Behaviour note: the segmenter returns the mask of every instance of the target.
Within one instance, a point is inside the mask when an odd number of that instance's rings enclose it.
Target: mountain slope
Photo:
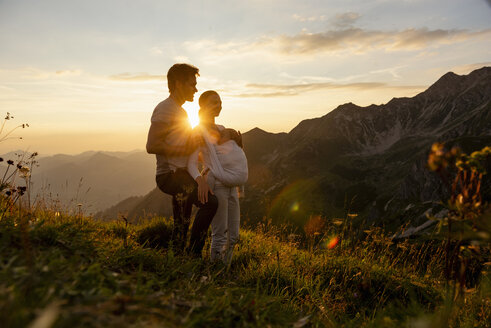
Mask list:
[[[395,98],[386,104],[361,107],[351,103],[342,105],[322,117],[302,121],[288,133],[269,133],[257,128],[243,134],[244,147],[248,160],[250,175],[246,188],[246,197],[241,204],[243,219],[254,222],[267,216],[277,222],[285,221],[302,226],[311,215],[319,214],[328,217],[344,216],[346,210],[362,213],[370,222],[394,228],[410,219],[417,223],[425,220],[424,211],[439,211],[435,203],[443,197],[445,192],[436,176],[426,169],[426,158],[432,143],[438,141],[461,146],[465,152],[471,152],[491,143],[491,67],[485,67],[462,77],[448,72],[425,91],[412,98]],[[145,204],[139,203],[139,213]],[[150,198],[158,196],[146,195]]]
[[[143,195],[154,188],[155,158],[141,151],[128,153],[88,152],[78,155],[57,155],[40,158],[38,166],[33,169],[32,178],[33,195],[52,201],[59,200],[62,207],[71,210],[78,204],[82,204],[85,213],[95,213],[131,196]]]
[[[244,214],[250,217],[272,216],[278,220],[285,216],[289,221],[302,222],[311,214],[320,214],[330,216],[342,215],[345,206],[357,211],[365,211],[370,218],[382,221],[398,221],[405,215],[399,211],[411,203],[438,200],[443,191],[436,178],[425,169],[425,161],[430,146],[435,140],[459,145],[468,153],[491,143],[491,68],[485,67],[464,77],[448,72],[426,91],[412,98],[395,98],[385,105],[360,107],[350,103],[340,106],[325,116],[300,122],[270,153],[280,154],[268,162],[263,162],[271,176],[268,182],[248,184],[247,196],[243,204]],[[244,136],[246,150],[260,145],[248,144],[247,132]]]

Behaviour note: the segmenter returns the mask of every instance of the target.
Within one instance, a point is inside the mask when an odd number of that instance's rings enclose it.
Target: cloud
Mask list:
[[[321,83],[287,84],[261,84],[255,83],[247,84],[246,87],[252,91],[234,95],[235,97],[244,98],[265,98],[287,96],[294,96],[302,93],[319,90],[351,89],[355,91],[359,91],[381,89],[387,89],[412,90],[410,91],[419,90],[423,91],[428,86],[407,85],[403,86],[391,85],[379,82],[368,82],[348,83],[344,84],[340,83],[323,82]]]
[[[151,47],[149,51],[151,55],[159,56],[163,54],[164,53],[162,49],[163,48],[155,47]]]
[[[189,57],[185,56],[177,56],[173,58],[175,62],[181,63],[185,63],[190,62],[190,61]]]
[[[457,74],[467,74],[474,70],[487,66],[491,66],[491,61],[489,62],[483,62],[472,64],[457,66],[451,69],[451,71],[455,72]]]
[[[210,39],[203,39],[198,41],[187,41],[183,44],[190,52],[201,51],[205,51],[209,50],[211,52],[215,55],[235,54],[239,54],[245,50],[250,50],[261,42],[260,40],[255,42],[253,46],[252,44],[246,40],[242,41],[217,42],[217,41]]]
[[[153,75],[146,73],[123,73],[119,74],[113,75],[109,77],[111,80],[122,81],[165,81],[166,76],[164,75]]]
[[[350,26],[345,28],[328,30],[324,32],[312,33],[304,31],[294,35],[263,36],[254,40],[233,41],[222,43],[209,39],[184,43],[185,47],[192,52],[200,51],[203,57],[212,60],[222,60],[221,56],[242,55],[262,53],[271,54],[278,54],[289,57],[310,56],[317,54],[335,53],[347,50],[358,53],[365,53],[372,50],[401,51],[408,51],[419,50],[446,44],[452,44],[475,38],[491,38],[491,28],[479,31],[459,30],[455,29],[447,30],[441,29],[431,30],[427,28],[414,28],[398,31],[367,30]],[[342,14],[337,24],[349,24],[355,21],[359,16],[355,13]]]
[[[365,52],[369,50],[380,49],[384,49],[390,51],[413,50],[418,50],[432,45],[449,44],[464,41],[472,38],[491,35],[491,29],[476,32],[472,32],[465,30],[430,30],[426,28],[413,29],[391,32],[371,30],[365,30],[358,28],[351,27],[340,30],[333,30],[321,33],[302,33],[291,36],[283,36],[267,39],[257,44],[258,46],[271,45],[275,47],[280,53],[288,55],[311,54],[321,52],[332,52],[349,49],[359,52]]]
[[[5,77],[14,80],[18,79],[23,80],[43,80],[74,77],[78,77],[84,74],[83,70],[77,69],[72,69],[53,71],[49,71],[40,69],[33,67],[24,67],[17,69],[6,69],[0,70],[0,77]]]
[[[389,74],[392,78],[400,80],[402,77],[398,72],[398,70],[399,70],[405,67],[406,66],[399,66],[395,67],[391,67],[377,70],[373,70],[368,73],[373,74]]]
[[[335,16],[333,21],[333,25],[340,28],[345,28],[351,26],[361,17],[360,14],[353,12],[349,12],[345,13],[339,14]]]
[[[78,69],[76,70],[59,70],[54,73],[58,76],[80,76],[82,74],[82,70],[78,70]]]
[[[295,14],[291,17],[295,20],[301,22],[307,22],[322,21],[326,20],[326,16],[325,15],[313,16],[304,16],[297,14]]]

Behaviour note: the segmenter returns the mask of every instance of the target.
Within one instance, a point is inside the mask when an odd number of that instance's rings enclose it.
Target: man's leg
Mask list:
[[[186,235],[187,231],[184,230],[183,223],[183,214],[182,216],[183,211],[182,204],[178,201],[175,195],[172,198],[173,216],[173,220],[172,241],[173,245],[176,249],[183,250],[185,246]]]
[[[205,241],[208,229],[214,217],[218,207],[218,200],[216,196],[208,192],[208,200],[205,204],[199,202],[198,198],[197,187],[189,197],[189,200],[195,205],[199,207],[199,209],[195,217],[191,230],[190,247],[190,251],[195,255],[200,257]]]
[[[173,209],[174,215],[178,214],[174,219],[174,224],[179,226],[179,230],[187,232],[189,226],[192,206],[193,204],[200,207],[196,215],[191,232],[190,251],[197,255],[200,255],[206,238],[206,234],[218,206],[217,198],[213,194],[208,194],[208,202],[203,204],[198,201],[197,188],[197,182],[188,174],[187,170],[177,170],[176,172],[157,177],[157,183],[161,191],[172,195],[176,200],[173,204]]]
[[[196,188],[195,187],[192,182],[186,176],[187,172],[181,170],[174,172],[170,172],[164,175],[157,176],[156,181],[157,181],[157,185],[162,192],[172,195],[173,217],[173,230],[172,237],[173,243],[176,249],[184,250],[186,245],[187,235],[189,228],[192,203],[189,202],[189,192]]]

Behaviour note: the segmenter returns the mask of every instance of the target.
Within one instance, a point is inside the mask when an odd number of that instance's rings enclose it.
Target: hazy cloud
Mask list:
[[[184,63],[190,62],[190,61],[189,57],[183,56],[177,56],[173,58],[175,62]]]
[[[459,30],[455,29],[447,30],[441,29],[431,30],[427,28],[415,28],[398,31],[389,31],[369,30],[353,27],[330,30],[324,32],[312,33],[303,31],[295,35],[265,36],[255,40],[249,40],[220,43],[210,39],[193,42],[187,42],[183,44],[191,51],[201,51],[205,57],[207,51],[209,59],[219,60],[224,59],[217,56],[236,55],[243,55],[256,52],[277,53],[287,56],[310,55],[348,50],[358,53],[364,53],[371,50],[384,49],[388,51],[420,50],[428,47],[465,41],[474,38],[481,38],[491,37],[491,28],[480,31]],[[338,24],[349,24],[359,18],[356,13],[342,14]]]
[[[149,50],[150,54],[158,56],[162,55],[164,53],[162,49],[163,48],[157,47],[153,47]]]
[[[122,74],[118,74],[110,76],[110,79],[120,81],[164,81],[166,77],[165,75],[153,75],[146,73],[120,73]]]
[[[397,72],[401,69],[405,67],[406,66],[398,66],[396,67],[391,67],[377,70],[373,70],[368,73],[373,74],[387,74],[391,75],[394,79],[400,79],[403,77]]]
[[[392,32],[364,30],[359,28],[351,28],[340,30],[334,30],[321,33],[303,33],[292,36],[282,36],[265,40],[258,44],[262,45],[267,44],[275,46],[282,54],[294,55],[301,54],[310,54],[318,52],[330,52],[349,49],[359,52],[365,52],[372,49],[383,49],[395,51],[400,50],[415,50],[422,49],[428,46],[442,44],[449,44],[464,41],[468,39],[487,35],[491,35],[491,29],[475,32],[464,30],[430,30],[426,28],[412,29]]]
[[[82,70],[78,69],[51,71],[44,70],[33,67],[23,67],[25,68],[13,69],[6,69],[0,70],[0,76],[3,76],[15,79],[28,80],[43,80],[60,78],[73,77],[78,77],[84,73]]]
[[[82,71],[80,70],[59,70],[54,73],[58,76],[78,76],[82,74]]]
[[[415,90],[419,90],[423,91],[427,86],[402,86],[390,85],[386,83],[374,82],[369,82],[347,83],[346,84],[326,82],[320,83],[288,84],[261,84],[255,83],[247,84],[245,87],[251,89],[251,91],[235,95],[235,97],[248,98],[273,97],[288,96],[292,96],[311,91],[319,90],[350,89],[358,91],[380,89],[394,89]]]
[[[491,61],[489,62],[484,62],[472,64],[457,66],[450,70],[457,74],[467,74],[474,70],[487,66],[491,67]]]
[[[307,22],[322,21],[326,20],[326,16],[325,15],[313,16],[304,16],[297,14],[292,15],[292,16],[294,20],[302,22]]]
[[[333,21],[333,25],[340,28],[345,28],[351,26],[361,17],[360,14],[353,12],[349,12],[345,13],[339,14],[335,16]]]

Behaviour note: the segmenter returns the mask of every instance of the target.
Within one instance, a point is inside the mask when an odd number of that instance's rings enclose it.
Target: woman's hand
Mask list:
[[[206,176],[199,176],[195,179],[198,185],[198,200],[203,204],[207,203],[208,199],[208,192],[212,194],[214,194],[212,190],[210,188],[206,180]]]

